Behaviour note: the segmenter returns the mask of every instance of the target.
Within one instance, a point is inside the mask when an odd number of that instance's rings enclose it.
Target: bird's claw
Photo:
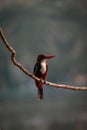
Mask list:
[[[46,80],[44,80],[44,84],[46,84]]]
[[[44,80],[40,78],[40,83],[45,84],[46,84],[46,80]]]
[[[40,82],[43,83],[43,79],[40,78]]]

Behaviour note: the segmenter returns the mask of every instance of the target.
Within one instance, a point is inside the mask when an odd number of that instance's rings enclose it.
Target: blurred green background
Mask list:
[[[41,53],[52,54],[56,56],[54,59],[49,61],[49,74],[46,80],[61,84],[65,84],[79,86],[87,86],[87,0],[0,0],[0,25],[3,29],[6,37],[8,41],[16,51],[17,55],[16,57],[18,61],[26,67],[29,71],[33,72],[33,68],[37,55]],[[37,89],[35,86],[34,81],[22,72],[17,67],[13,65],[10,59],[10,54],[0,38],[0,128],[3,128],[3,130],[87,130],[87,91],[75,91],[62,89],[58,89],[48,86],[44,86],[44,100],[40,102],[37,98]]]

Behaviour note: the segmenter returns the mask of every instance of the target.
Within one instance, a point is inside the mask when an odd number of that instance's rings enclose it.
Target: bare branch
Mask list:
[[[6,39],[6,38],[3,32],[2,28],[0,28],[0,36],[3,42],[9,51],[10,51],[11,55],[11,59],[14,65],[15,65],[27,75],[35,80],[40,81],[40,79],[34,75],[34,74],[30,72],[21,64],[17,61],[15,57],[16,57],[16,52],[11,46]],[[41,82],[46,85],[51,86],[57,88],[61,88],[73,90],[87,90],[87,87],[78,87],[61,84],[58,84],[46,81],[44,81],[42,80]]]

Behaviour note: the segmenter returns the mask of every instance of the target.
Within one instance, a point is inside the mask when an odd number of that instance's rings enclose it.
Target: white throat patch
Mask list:
[[[41,69],[40,70],[43,75],[46,71],[46,60],[43,60],[41,63]]]

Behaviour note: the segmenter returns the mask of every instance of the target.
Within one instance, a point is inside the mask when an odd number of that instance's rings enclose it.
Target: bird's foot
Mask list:
[[[40,78],[40,83],[45,84],[46,84],[46,80],[44,80]]]
[[[40,83],[43,83],[43,79],[40,78]]]
[[[44,80],[44,84],[46,84],[46,80]]]

